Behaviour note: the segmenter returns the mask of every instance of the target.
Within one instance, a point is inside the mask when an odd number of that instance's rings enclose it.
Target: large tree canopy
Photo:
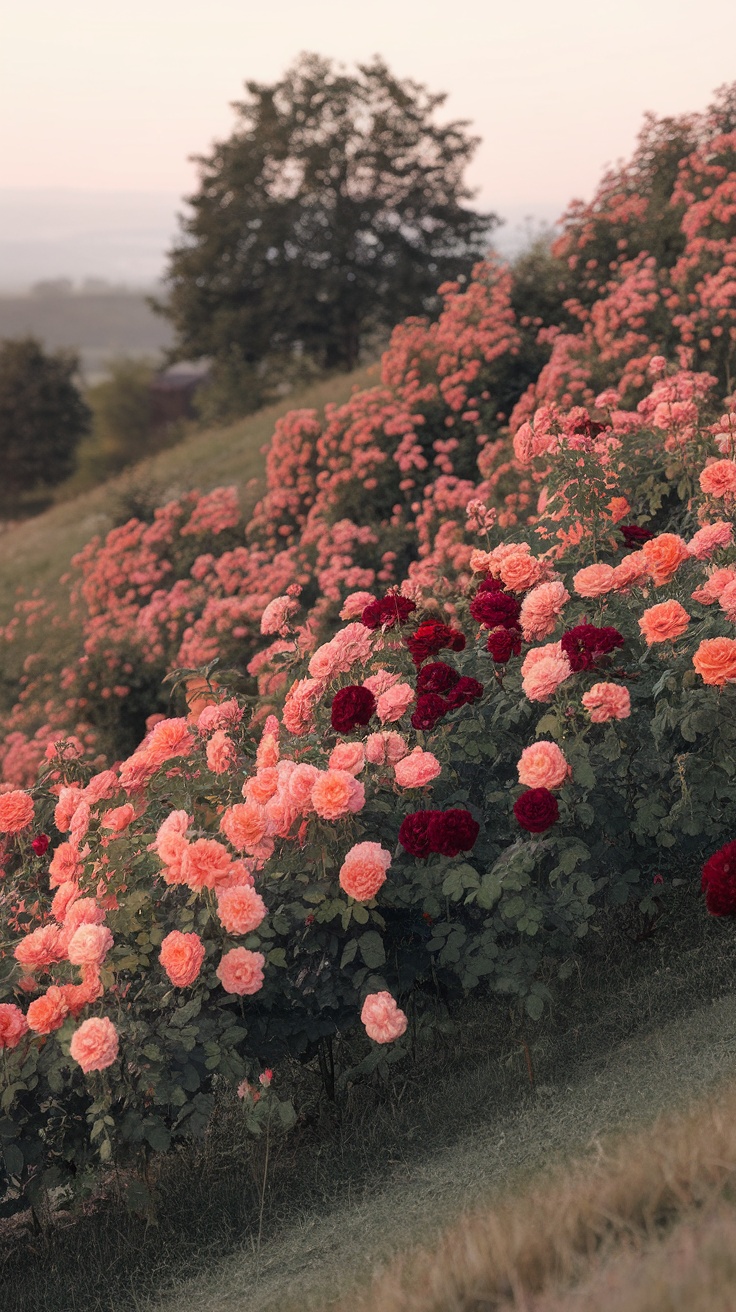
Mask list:
[[[179,356],[210,355],[218,363],[257,371],[267,360],[283,360],[301,352],[323,368],[353,368],[369,338],[409,315],[433,310],[437,286],[467,272],[486,249],[496,216],[476,212],[462,203],[473,198],[462,177],[479,139],[468,135],[466,120],[437,124],[434,114],[447,98],[411,81],[397,80],[379,57],[350,74],[324,58],[307,53],[274,85],[247,82],[248,98],[235,104],[240,122],[231,136],[199,160],[200,190],[187,200],[192,212],[181,218],[182,240],[169,255],[167,314],[177,330]]]
[[[5,510],[18,494],[42,486],[53,486],[69,476],[74,467],[76,449],[80,439],[90,426],[90,411],[74,382],[79,361],[73,353],[46,354],[38,340],[29,338],[8,339],[0,343],[0,456],[3,470],[0,503]]]

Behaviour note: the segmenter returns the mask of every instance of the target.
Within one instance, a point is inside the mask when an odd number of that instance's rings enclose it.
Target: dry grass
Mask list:
[[[343,403],[355,388],[369,386],[379,379],[375,364],[350,374],[331,377],[227,427],[194,432],[178,444],[156,454],[98,487],[70,499],[64,499],[40,515],[5,530],[0,535],[0,623],[8,618],[20,586],[26,591],[38,586],[49,597],[57,596],[57,582],[74,554],[95,534],[106,532],[120,514],[121,504],[139,494],[164,500],[197,487],[205,491],[222,484],[238,484],[245,515],[251,511],[260,490],[264,467],[263,445],[270,439],[277,418],[293,408],[315,408],[321,411],[328,402]]]

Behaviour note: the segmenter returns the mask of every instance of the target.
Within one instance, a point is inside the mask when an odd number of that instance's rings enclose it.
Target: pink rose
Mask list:
[[[582,597],[591,598],[606,594],[614,588],[615,576],[613,567],[606,564],[593,564],[578,571],[573,578],[573,587],[577,594]]]
[[[216,973],[226,993],[242,996],[251,995],[259,991],[263,985],[265,958],[263,954],[240,947],[232,949],[224,954],[217,969]]]
[[[340,869],[339,878],[340,886],[350,896],[359,901],[367,901],[374,897],[386,879],[386,872],[391,864],[391,854],[377,842],[366,841],[354,845],[347,854]]]
[[[613,719],[622,719],[630,717],[630,694],[626,688],[610,683],[597,683],[581,699],[583,705],[590,713],[591,722],[600,723]]]
[[[117,1032],[112,1022],[106,1017],[99,1018],[94,1017],[82,1022],[72,1037],[70,1045],[70,1055],[81,1067],[84,1073],[106,1069],[117,1059],[119,1044]]]
[[[361,1018],[369,1038],[378,1043],[390,1043],[403,1035],[407,1027],[407,1017],[387,990],[367,995],[362,1007]]]
[[[406,683],[398,683],[388,689],[377,698],[376,708],[378,716],[382,723],[388,723],[395,722],[401,718],[415,699],[415,693],[412,687]]]
[[[565,756],[557,744],[542,739],[523,750],[517,766],[519,782],[530,788],[543,788],[551,791],[561,786],[570,777],[571,771]]]
[[[394,771],[397,784],[401,787],[408,788],[416,788],[425,786],[441,773],[441,765],[437,758],[431,753],[423,750],[418,746],[394,765]]]

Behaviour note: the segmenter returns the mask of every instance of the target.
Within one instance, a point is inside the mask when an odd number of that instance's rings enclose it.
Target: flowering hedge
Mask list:
[[[658,314],[638,326],[647,341],[618,336],[595,288],[573,388],[564,369],[543,371],[530,393],[520,372],[513,434],[500,432],[498,396],[538,327],[517,321],[509,272],[483,264],[468,289],[448,288],[439,322],[399,327],[384,362],[384,383],[325,416],[295,411],[279,424],[268,458],[268,489],[244,538],[234,489],[187,496],[89,546],[76,561],[71,604],[82,627],[82,656],[59,674],[40,652],[27,660],[22,694],[6,721],[0,815],[3,854],[0,1031],[4,1077],[1,1130],[7,1179],[25,1185],[103,1157],[121,1159],[203,1129],[212,1110],[214,1076],[246,1090],[263,1065],[288,1052],[308,1059],[332,1036],[364,1027],[367,1070],[434,1004],[481,985],[540,1017],[557,975],[570,973],[577,944],[605,908],[632,900],[653,914],[665,860],[684,868],[703,856],[706,905],[713,914],[736,913],[734,773],[736,402],[724,394],[735,332],[731,283],[718,279],[715,371],[700,369],[687,335],[714,286],[705,266],[734,249],[727,133],[701,122],[698,159],[689,152],[673,184],[673,220],[689,250],[689,317]],[[566,243],[603,242],[634,213],[644,234],[646,217],[622,181],[623,197],[569,223]],[[172,715],[159,683],[167,671],[189,690],[189,714]],[[41,598],[23,602],[5,637],[44,621]],[[227,666],[248,667],[251,695],[230,693]]]

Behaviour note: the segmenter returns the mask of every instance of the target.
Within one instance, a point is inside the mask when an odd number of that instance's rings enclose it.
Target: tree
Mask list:
[[[73,380],[79,361],[74,354],[66,352],[46,354],[37,338],[29,337],[18,339],[7,339],[0,344],[0,455],[3,469],[2,486],[4,499],[41,486],[48,487],[58,484],[72,472],[77,445],[90,426],[90,411]]]
[[[433,311],[439,284],[466,274],[485,251],[497,219],[463,205],[474,193],[463,184],[463,172],[479,141],[466,133],[467,121],[436,124],[435,112],[447,99],[410,80],[398,80],[378,56],[352,74],[315,54],[306,54],[273,86],[247,81],[248,98],[234,105],[240,120],[233,134],[200,158],[200,190],[187,200],[192,212],[180,218],[183,240],[169,253],[168,300],[155,306],[176,326],[178,357],[212,356],[220,373],[240,371],[263,391],[269,373],[304,355],[323,369],[353,369],[369,341],[408,315]]]

